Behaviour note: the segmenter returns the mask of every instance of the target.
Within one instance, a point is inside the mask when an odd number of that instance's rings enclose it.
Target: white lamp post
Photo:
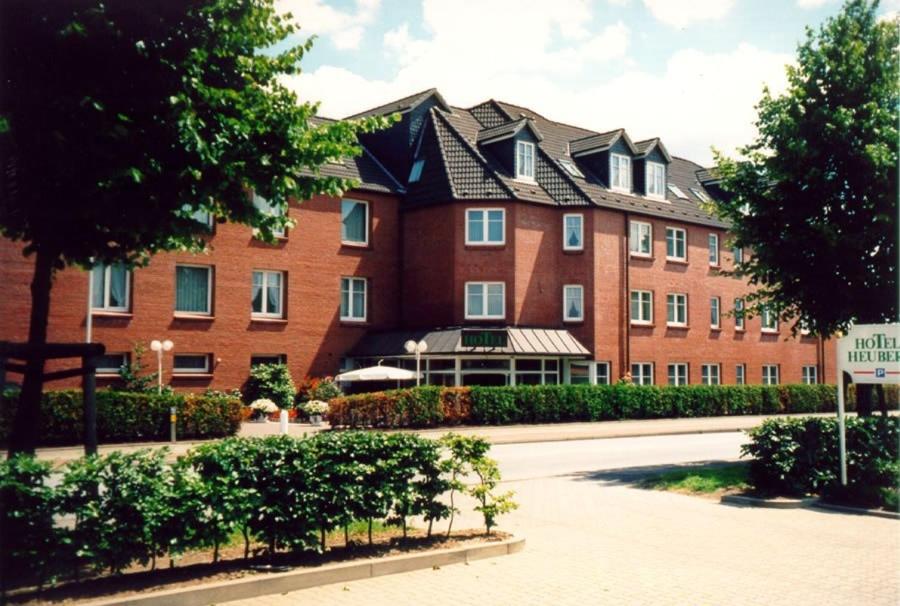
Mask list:
[[[157,353],[158,369],[158,393],[161,394],[162,386],[162,357],[164,351],[171,351],[174,346],[173,342],[167,339],[163,341],[153,340],[150,345],[151,350]]]
[[[404,346],[407,353],[416,355],[416,385],[420,386],[421,371],[420,373],[421,354],[427,351],[427,344],[423,339],[417,343],[413,340],[408,340]]]

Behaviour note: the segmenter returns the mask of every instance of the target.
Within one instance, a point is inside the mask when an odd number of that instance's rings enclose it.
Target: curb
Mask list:
[[[815,498],[794,499],[781,497],[772,499],[740,495],[725,495],[720,498],[720,503],[734,505],[778,509],[792,509],[807,508],[811,506],[816,502]]]
[[[145,595],[137,595],[116,599],[104,599],[86,602],[84,606],[201,606],[288,592],[329,584],[339,583],[461,563],[512,554],[522,551],[525,546],[525,537],[514,537],[500,542],[415,554],[376,558],[280,573],[260,574],[245,578],[185,588],[160,591]]]
[[[859,508],[829,503],[818,500],[810,506],[820,509],[830,510],[848,514],[873,516],[888,519],[900,520],[900,512]]]

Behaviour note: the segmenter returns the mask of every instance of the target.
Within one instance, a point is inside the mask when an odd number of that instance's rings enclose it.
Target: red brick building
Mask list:
[[[326,173],[357,179],[359,186],[341,199],[319,198],[291,205],[289,213],[296,223],[274,246],[258,241],[249,228],[211,221],[208,255],[163,254],[131,273],[115,267],[60,272],[53,287],[49,337],[53,342],[86,340],[89,300],[91,340],[107,345],[104,374],[110,377],[136,346],[154,339],[172,339],[175,351],[165,356],[164,377],[179,389],[237,388],[246,380],[252,363],[285,360],[296,378],[327,375],[382,359],[406,367],[414,364],[402,345],[409,339],[428,343],[423,368],[430,383],[481,384],[614,381],[629,371],[637,381],[657,383],[738,383],[834,381],[831,348],[814,336],[791,337],[791,323],[732,313],[749,289],[742,280],[725,275],[745,252],[729,249],[726,225],[703,209],[703,203],[721,193],[710,170],[670,154],[658,139],[633,143],[623,130],[599,133],[551,121],[528,109],[492,100],[468,109],[450,107],[436,91],[430,90],[364,113],[401,113],[402,119],[389,130],[362,137],[363,156],[324,167]],[[0,311],[0,340],[26,339],[31,264],[10,241],[0,245],[0,274],[6,287]]]

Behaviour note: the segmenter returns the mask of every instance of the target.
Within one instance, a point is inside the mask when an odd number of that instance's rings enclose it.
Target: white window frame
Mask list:
[[[763,385],[776,385],[780,384],[780,369],[778,364],[764,364],[762,367],[762,381]],[[772,382],[772,370],[774,370],[774,382]]]
[[[268,199],[265,198],[253,191],[253,204],[259,211],[270,215],[271,216],[287,216],[288,212],[288,208],[282,209],[271,204]],[[272,234],[277,238],[282,239],[286,238],[286,227],[279,229],[273,229]]]
[[[567,213],[563,215],[563,250],[568,251],[582,251],[584,248],[584,218],[583,214],[577,213]],[[578,239],[579,241],[577,246],[572,246],[568,244],[568,227],[567,223],[569,218],[578,218]]]
[[[261,273],[263,278],[262,283],[262,299],[263,311],[258,312],[253,310],[252,291],[253,286],[251,281],[251,316],[255,318],[275,318],[279,319],[284,317],[285,281],[285,272],[281,271],[272,270],[252,269],[251,279],[256,276],[253,274]],[[279,312],[274,312],[268,311],[268,297],[269,277],[272,275],[279,275]]]
[[[743,248],[737,247],[732,248],[733,262],[734,266],[740,266],[744,261],[744,253]]]
[[[501,246],[505,245],[506,221],[506,209],[494,207],[490,208],[486,207],[482,208],[469,208],[465,209],[465,244],[468,246]],[[491,241],[489,238],[489,227],[488,212],[500,211],[502,216],[501,237],[501,241]],[[469,227],[470,221],[469,216],[474,213],[481,213],[483,225],[483,233],[484,239],[479,241],[470,239],[470,231]]]
[[[211,373],[211,354],[197,353],[178,353],[173,355],[173,367],[172,372],[174,375],[209,374]],[[187,356],[203,357],[205,361],[205,365],[203,369],[191,368],[184,367],[180,368],[176,365],[176,360],[180,357],[189,357]]]
[[[685,228],[672,227],[668,226],[666,228],[666,259],[672,261],[687,262],[687,232]],[[680,232],[683,245],[683,256],[677,256],[677,250],[678,238],[675,236]],[[672,255],[669,254],[670,231],[672,233],[673,251]]]
[[[563,286],[563,322],[580,322],[584,320],[584,289],[582,284],[567,284]],[[569,308],[568,304],[569,300],[568,295],[568,289],[577,289],[578,291],[579,308],[580,314],[576,317],[570,317],[568,314]]]
[[[699,200],[704,203],[709,203],[711,200],[709,196],[700,188],[689,188]]]
[[[535,181],[536,151],[536,147],[533,142],[517,140],[515,147],[515,178],[518,180],[523,180],[531,182]],[[528,159],[529,153],[530,151],[530,166],[527,165],[523,167],[520,162],[520,156],[524,156]],[[528,170],[523,170],[523,168],[530,169],[530,175]],[[520,150],[521,150],[527,153],[521,153]]]
[[[668,364],[667,373],[668,384],[675,386],[689,384],[689,363],[677,362]],[[683,377],[680,377],[678,371],[679,368],[683,369]],[[675,369],[674,378],[674,382],[672,382],[673,376],[672,370]]]
[[[721,329],[721,301],[720,297],[710,297],[710,327],[713,329]]]
[[[802,368],[802,384],[818,384],[818,370],[817,366],[813,365],[804,365]]]
[[[584,175],[578,167],[573,160],[565,159],[558,159],[559,164],[572,176],[575,177],[584,178]]]
[[[665,200],[666,184],[666,165],[658,162],[645,161],[645,173],[646,195],[649,198],[661,200]],[[653,177],[658,168],[661,177],[658,182]],[[656,185],[661,183],[661,187],[657,190]]]
[[[667,183],[667,187],[670,192],[678,198],[683,199],[689,199],[682,189],[676,185],[672,183]]]
[[[213,266],[207,265],[183,263],[176,263],[175,290],[175,314],[185,316],[193,316],[204,317],[212,315],[213,279]],[[190,311],[181,311],[177,309],[177,267],[187,267],[202,268],[207,270],[207,302],[206,311],[202,312]]]
[[[347,280],[348,290],[348,314],[345,314],[343,309],[339,309],[341,322],[357,322],[361,323],[367,321],[368,297],[368,279],[364,277],[350,276],[342,276],[340,281],[341,297],[343,297],[344,287],[344,281]],[[362,282],[363,304],[362,316],[354,315],[355,311],[353,301],[356,290],[354,285],[357,285]],[[339,308],[341,307],[339,301]]]
[[[250,359],[250,367],[252,368],[256,366],[267,364],[285,364],[287,359],[286,354],[251,354]],[[278,361],[270,362],[259,362],[254,365],[254,358],[274,358]]]
[[[471,320],[505,319],[506,293],[505,286],[505,282],[499,281],[473,281],[471,282],[466,282],[464,288],[464,319]],[[470,285],[482,285],[482,300],[484,313],[480,315],[474,315],[469,313],[469,289]],[[501,295],[503,303],[503,308],[500,315],[491,315],[489,312],[489,294],[488,296],[489,285],[501,285]]]
[[[708,235],[709,257],[709,265],[712,267],[720,267],[720,261],[719,238],[718,234],[710,233]]]
[[[615,153],[611,153],[609,169],[610,173],[610,189],[614,191],[626,193],[631,193],[633,180],[632,159],[627,155]],[[614,170],[616,158],[618,160],[620,168],[618,174],[620,177],[625,176],[627,182],[623,184],[620,178],[619,182],[616,182],[616,171]],[[625,167],[623,171],[623,161]]]
[[[108,357],[117,356],[121,357],[122,361],[120,365],[114,368],[110,367],[97,366],[95,370],[97,375],[118,375],[122,367],[129,364],[129,352],[106,352],[103,357]]]
[[[717,363],[713,364],[701,364],[701,384],[706,385],[721,385],[721,365]],[[715,373],[712,372],[714,369]]]
[[[125,267],[125,289],[124,306],[113,306],[109,304],[110,298],[110,286],[111,282],[110,277],[111,269],[114,264],[103,264],[103,305],[99,307],[93,305],[93,288],[96,288],[95,280],[92,279],[92,288],[89,294],[92,310],[118,312],[126,312],[130,310],[131,282],[132,271]],[[94,272],[92,267],[91,272]]]
[[[642,221],[636,221],[634,220],[629,222],[629,251],[632,256],[648,258],[652,257],[653,247],[653,227],[651,223]],[[641,250],[642,233],[644,227],[646,227],[648,248],[646,252]],[[637,238],[634,237],[635,227],[637,230]]]
[[[688,324],[688,295],[685,293],[667,293],[667,302],[666,325],[673,327],[686,327]],[[683,321],[678,320],[679,300],[683,313]],[[670,308],[674,311],[673,317],[676,319],[669,319],[669,312]]]
[[[653,311],[653,291],[636,289],[632,289],[629,296],[629,309],[630,323],[634,325],[651,325],[653,322],[654,309]],[[644,306],[644,299],[643,295],[647,295],[649,299],[649,318],[637,318],[633,316],[632,312],[634,296],[635,294],[639,295],[638,308],[642,313]]]
[[[370,205],[369,201],[349,198],[341,198],[341,245],[364,247],[369,245],[370,223]],[[350,240],[346,240],[344,236],[344,223],[343,206],[344,202],[348,202],[356,204],[362,204],[365,208],[364,231],[364,238],[362,241]]]
[[[735,365],[735,369],[736,385],[746,385],[746,364],[742,364]]]
[[[767,307],[763,307],[760,314],[761,330],[762,333],[771,334],[776,334],[779,332],[778,327],[778,317]],[[774,323],[770,321],[774,319]]]
[[[653,362],[632,362],[630,370],[632,377],[632,383],[636,385],[654,385],[655,383],[654,377],[655,373],[654,364]],[[639,375],[643,379],[646,375],[649,379],[649,383],[645,383],[642,379],[640,382],[636,380]],[[634,371],[636,366],[640,368],[640,372],[636,374]],[[649,374],[645,375],[644,371],[649,366]]]
[[[609,362],[596,362],[596,384],[601,385],[609,385],[611,382],[611,371]],[[601,372],[601,368],[605,369]],[[603,380],[601,382],[601,376]]]
[[[734,301],[734,307],[735,329],[737,331],[745,331],[745,325],[746,319],[744,298],[736,298]]]

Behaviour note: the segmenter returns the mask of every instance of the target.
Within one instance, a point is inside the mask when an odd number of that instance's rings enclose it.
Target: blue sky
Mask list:
[[[624,126],[635,140],[659,135],[672,153],[704,163],[711,162],[711,145],[730,153],[753,136],[754,106],[765,82],[778,91],[784,84],[784,65],[791,60],[807,25],[817,25],[841,9],[838,0],[275,0],[280,11],[290,11],[303,29],[302,37],[316,33],[318,40],[303,62],[304,73],[288,82],[302,100],[321,101],[321,114],[337,118],[429,87],[437,87],[451,105],[467,107],[491,97],[523,105],[549,118],[603,131]],[[882,14],[900,9],[900,0],[882,2]]]

